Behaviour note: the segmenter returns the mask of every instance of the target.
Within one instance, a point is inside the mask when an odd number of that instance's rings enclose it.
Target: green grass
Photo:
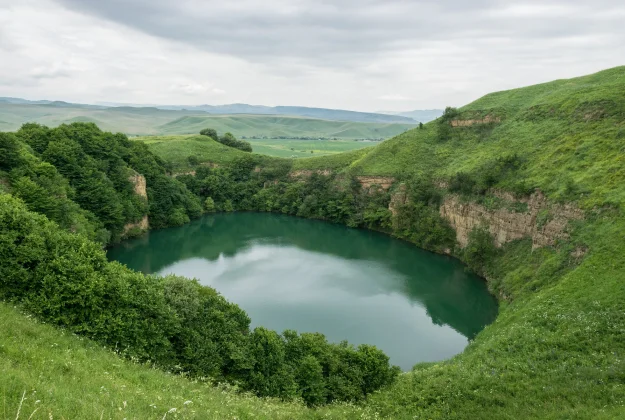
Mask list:
[[[189,171],[195,169],[189,165],[188,156],[195,156],[200,163],[207,163],[216,164],[222,166],[231,163],[234,159],[246,156],[250,156],[250,153],[226,146],[206,136],[198,135],[192,135],[190,136],[165,136],[139,137],[134,140],[139,141],[143,141],[147,143],[151,151],[163,159],[171,163],[175,172]],[[253,156],[255,156],[260,164],[269,162],[275,158],[254,153]]]
[[[304,407],[296,403],[289,404],[243,395],[199,381],[194,381],[121,359],[115,354],[89,341],[49,326],[38,323],[6,304],[0,302],[0,419],[15,419],[23,393],[26,397],[21,405],[21,419],[28,419],[32,414],[32,419],[159,419],[168,418],[227,419],[239,418],[291,419],[305,413]]]
[[[248,139],[252,146],[255,153],[284,158],[305,158],[330,155],[374,146],[378,142],[372,142],[348,140],[309,140],[287,139]]]

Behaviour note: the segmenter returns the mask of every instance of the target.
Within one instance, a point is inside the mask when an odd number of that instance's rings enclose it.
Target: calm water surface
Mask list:
[[[203,284],[212,286],[247,312],[252,320],[252,327],[261,325],[279,331],[293,329],[302,332],[322,332],[329,340],[337,342],[345,339],[354,344],[366,343],[376,345],[389,355],[392,363],[408,371],[415,363],[445,359],[460,352],[483,327],[493,321],[497,312],[496,300],[488,294],[483,280],[466,272],[462,264],[448,257],[428,253],[409,244],[378,233],[315,221],[280,215],[256,213],[238,213],[207,216],[182,227],[153,231],[141,238],[126,242],[108,251],[109,259],[119,261],[136,270],[161,275],[172,273],[198,279]]]

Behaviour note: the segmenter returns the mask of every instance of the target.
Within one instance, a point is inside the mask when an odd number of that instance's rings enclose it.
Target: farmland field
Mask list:
[[[271,156],[290,158],[294,158],[329,155],[363,148],[373,146],[380,143],[371,141],[358,141],[342,139],[340,140],[310,140],[288,139],[247,139],[252,145],[254,152]]]

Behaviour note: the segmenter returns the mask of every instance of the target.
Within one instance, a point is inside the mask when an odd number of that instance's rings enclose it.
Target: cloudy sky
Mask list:
[[[303,105],[368,111],[425,109],[464,104],[486,93],[561,78],[574,77],[625,63],[625,0],[525,0],[515,1],[491,0],[332,0],[0,0],[0,96],[13,96],[31,99],[54,99],[86,103],[117,102],[156,104],[218,104],[239,102],[268,105]]]

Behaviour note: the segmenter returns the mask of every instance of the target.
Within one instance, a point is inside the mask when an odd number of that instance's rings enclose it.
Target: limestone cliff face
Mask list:
[[[147,199],[147,186],[145,177],[141,174],[135,173],[129,177],[129,180],[134,186],[135,193]]]
[[[375,185],[379,187],[384,190],[388,190],[392,186],[396,179],[392,177],[376,176],[356,176],[356,180],[357,179],[361,185],[363,189],[368,190]]]
[[[388,209],[391,211],[393,218],[398,214],[398,208],[406,203],[408,199],[406,189],[406,185],[402,183],[398,187],[391,195],[391,199],[390,200]],[[395,224],[395,219],[393,219],[393,220]]]
[[[475,125],[481,124],[496,123],[500,122],[502,120],[498,117],[493,117],[488,115],[481,119],[454,120],[450,121],[451,127],[469,127]]]
[[[145,177],[142,174],[135,173],[129,177],[129,181],[134,185],[134,190],[137,195],[144,197],[147,201],[147,185]],[[144,215],[140,221],[133,223],[129,223],[124,226],[124,230],[123,235],[124,236],[129,232],[134,229],[139,229],[142,231],[147,231],[149,227],[149,223],[148,216]]]
[[[467,246],[469,233],[476,227],[486,227],[492,235],[497,247],[514,240],[528,237],[532,238],[533,248],[554,245],[557,239],[568,239],[567,226],[569,221],[583,219],[583,212],[578,208],[569,204],[565,205],[550,203],[542,193],[538,190],[528,198],[516,199],[509,193],[493,191],[492,194],[510,203],[523,203],[527,205],[527,211],[518,212],[505,208],[491,210],[479,204],[462,202],[458,196],[452,195],[447,196],[440,208],[440,215],[449,222],[456,232],[458,244],[462,247]]]

